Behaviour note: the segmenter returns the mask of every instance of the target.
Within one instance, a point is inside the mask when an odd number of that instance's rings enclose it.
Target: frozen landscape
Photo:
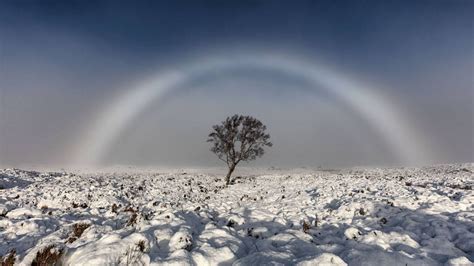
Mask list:
[[[188,169],[184,170],[146,169],[120,167],[98,171],[80,171],[42,172],[13,169],[0,169],[0,251],[3,261],[20,265],[60,262],[66,265],[471,265],[474,261],[474,163],[416,168],[355,168],[339,170],[307,169],[239,169],[233,184],[225,188],[222,169]]]
[[[191,265],[195,266],[256,265],[348,265],[373,266],[474,265],[474,36],[473,25],[474,1],[378,0],[350,1],[318,0],[279,1],[151,0],[0,0],[0,266],[26,266]]]

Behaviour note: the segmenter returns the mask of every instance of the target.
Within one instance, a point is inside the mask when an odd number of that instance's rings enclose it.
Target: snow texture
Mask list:
[[[76,171],[70,172],[43,172],[8,169],[0,170],[0,256],[6,257],[13,249],[16,265],[30,265],[40,251],[53,244],[55,251],[61,250],[61,261],[66,265],[474,265],[474,164],[459,164],[428,167],[387,169],[381,168],[358,168],[339,170],[307,169],[243,169],[230,187],[225,187],[221,175],[205,169],[164,171],[149,169],[117,168],[99,172]]]

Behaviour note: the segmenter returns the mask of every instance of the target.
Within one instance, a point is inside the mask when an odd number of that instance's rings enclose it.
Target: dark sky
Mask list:
[[[0,0],[0,163],[7,165],[30,164],[62,164],[68,162],[75,145],[84,135],[90,124],[114,96],[133,89],[132,84],[167,69],[202,61],[216,54],[227,57],[245,54],[275,53],[294,56],[329,66],[348,77],[370,83],[375,89],[388,94],[415,124],[416,130],[432,148],[431,158],[436,162],[473,161],[474,140],[473,79],[474,54],[473,49],[474,1],[249,1],[10,1]],[[390,163],[395,162],[390,150],[364,123],[364,119],[353,115],[348,107],[334,99],[325,100],[324,92],[307,92],[309,86],[277,73],[261,71],[240,71],[202,81],[191,82],[162,101],[148,107],[120,136],[104,161],[111,163],[177,165],[212,165],[215,161],[202,141],[210,124],[217,122],[232,112],[259,114],[279,142],[261,163],[268,165],[344,165]],[[191,124],[201,125],[190,131]],[[219,114],[212,105],[219,104]]]

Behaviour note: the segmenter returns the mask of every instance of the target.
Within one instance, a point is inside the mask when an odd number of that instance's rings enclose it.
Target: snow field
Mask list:
[[[220,175],[200,170],[159,172],[155,170],[139,171],[123,170],[91,173],[41,172],[12,169],[0,169],[0,255],[5,257],[14,249],[15,264],[30,265],[40,251],[52,246],[53,252],[59,252],[61,261],[67,265],[307,265],[470,265],[474,260],[474,164],[432,166],[427,168],[319,170],[246,169],[247,174],[237,178],[232,186],[225,187]]]

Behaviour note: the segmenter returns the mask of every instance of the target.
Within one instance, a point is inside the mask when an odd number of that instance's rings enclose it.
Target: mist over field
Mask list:
[[[469,1],[380,3],[370,2],[358,3],[298,1],[294,4],[251,1],[226,3],[188,2],[183,3],[91,1],[51,1],[47,3],[32,1],[3,1],[0,13],[1,56],[0,161],[2,165],[77,165],[90,163],[77,157],[95,157],[98,164],[215,166],[204,140],[211,126],[234,113],[253,114],[266,123],[275,141],[275,147],[255,165],[316,166],[399,165],[409,163],[412,158],[406,153],[400,156],[387,138],[401,130],[410,131],[394,145],[407,151],[416,143],[418,152],[415,165],[473,161],[473,70],[472,5]],[[287,65],[302,63],[328,72],[383,96],[403,123],[383,132],[366,116],[379,113],[370,109],[365,115],[332,91],[334,85],[315,82],[295,71],[289,71]],[[99,141],[97,123],[104,125],[111,117],[103,117],[106,111],[125,103],[119,101],[146,84],[173,71],[180,74],[179,82],[169,85],[163,96],[154,96],[135,113],[130,121],[101,135],[109,142],[98,157]],[[260,64],[268,58],[282,58],[275,69]],[[224,69],[213,69],[211,60],[220,60],[233,65]],[[189,69],[196,66],[209,69],[193,76]],[[255,62],[238,66],[238,59],[250,57]],[[353,93],[368,101],[359,91],[344,87],[345,94]],[[366,102],[360,105],[386,105],[386,102]]]
[[[474,1],[464,0],[359,1],[165,0],[0,0],[0,265],[31,265],[100,266],[131,265],[245,266],[250,265],[314,265],[363,266],[434,265],[457,266],[474,265]]]

